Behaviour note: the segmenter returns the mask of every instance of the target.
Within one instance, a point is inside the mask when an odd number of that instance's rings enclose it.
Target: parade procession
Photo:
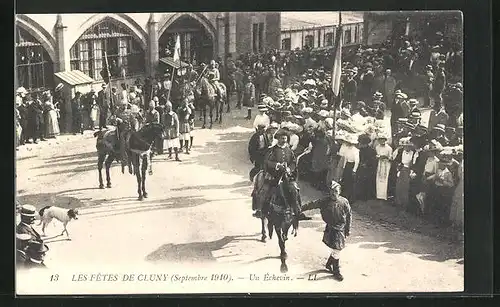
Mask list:
[[[462,291],[463,283],[463,65],[462,17],[452,12],[213,12],[201,13],[66,14],[16,15],[15,145],[16,149],[16,244],[17,290],[26,293],[55,293],[112,292],[171,293],[157,285],[117,288],[70,288],[51,288],[64,274],[79,274],[90,267],[143,272],[143,280],[154,279],[148,270],[167,280],[167,270],[184,270],[190,276],[170,279],[191,288],[175,288],[179,293],[256,292],[335,292]],[[227,280],[227,285],[198,287],[204,271],[220,274],[215,279]],[[273,283],[274,290],[259,282],[259,275]]]

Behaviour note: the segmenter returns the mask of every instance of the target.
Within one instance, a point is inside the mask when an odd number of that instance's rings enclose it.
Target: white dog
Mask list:
[[[39,211],[40,221],[39,225],[43,224],[42,231],[43,235],[45,235],[45,228],[52,220],[54,218],[63,223],[64,230],[61,234],[62,236],[65,232],[69,238],[69,234],[67,230],[67,224],[73,219],[78,220],[78,209],[66,209],[54,206],[46,206]]]

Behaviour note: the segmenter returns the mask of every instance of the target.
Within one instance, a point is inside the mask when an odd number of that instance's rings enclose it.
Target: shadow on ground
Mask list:
[[[155,262],[215,262],[217,259],[223,257],[217,257],[213,256],[213,252],[221,249],[230,243],[242,239],[254,237],[253,235],[243,235],[239,236],[226,236],[216,241],[204,242],[196,242],[180,244],[174,244],[170,243],[162,245],[156,250],[146,256],[146,261]]]

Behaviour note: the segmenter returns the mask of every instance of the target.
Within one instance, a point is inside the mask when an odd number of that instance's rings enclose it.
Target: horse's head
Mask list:
[[[140,132],[143,138],[151,142],[155,139],[163,135],[163,134],[165,130],[164,126],[160,123],[148,123],[141,128],[139,132]]]

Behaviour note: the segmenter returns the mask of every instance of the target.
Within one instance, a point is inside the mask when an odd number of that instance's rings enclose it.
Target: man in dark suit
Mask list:
[[[102,128],[108,129],[107,128],[107,118],[109,110],[111,103],[111,96],[110,92],[107,88],[107,84],[103,84],[102,86],[102,90],[98,92],[98,97],[97,102],[98,102],[100,114],[99,119],[99,129],[102,130]]]
[[[28,255],[27,259],[25,263],[25,267],[29,269],[36,268],[46,268],[46,265],[44,264],[44,260],[46,253],[49,249],[47,245],[42,242],[38,242],[34,241],[36,242],[30,242],[26,251],[27,257]]]
[[[26,261],[28,257],[26,254],[26,250],[28,246],[28,242],[32,239],[31,235],[27,234],[16,234],[16,268],[24,268],[25,266]]]
[[[16,227],[16,234],[27,234],[31,235],[31,241],[37,241],[42,242],[42,239],[40,235],[32,226],[35,220],[36,212],[36,208],[31,205],[23,205],[20,213],[21,217],[21,221]]]
[[[254,165],[254,166],[250,172],[250,180],[253,181],[253,177],[262,169],[264,162],[264,158],[270,144],[270,142],[265,132],[265,124],[258,124],[256,133],[254,133],[250,139],[248,146],[248,149],[250,160]]]
[[[37,140],[39,137],[41,141],[45,141],[44,134],[45,126],[43,110],[43,107],[40,100],[35,96],[33,101],[28,105],[28,130],[32,138],[34,143],[37,144]]]

